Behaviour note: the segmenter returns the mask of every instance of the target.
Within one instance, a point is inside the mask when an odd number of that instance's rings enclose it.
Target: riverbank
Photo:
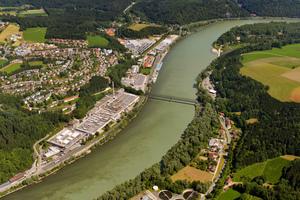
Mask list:
[[[66,199],[94,199],[116,185],[126,181],[135,176],[153,164],[161,160],[161,158],[180,138],[187,125],[191,120],[195,112],[193,107],[182,104],[159,101],[149,99],[136,119],[131,121],[127,128],[123,132],[108,143],[100,148],[95,148],[93,152],[84,158],[79,160],[60,172],[37,185],[11,195],[3,199],[18,199],[22,198],[35,200],[45,198],[53,200],[61,198],[62,196]],[[254,23],[253,21],[245,22],[234,21],[236,22],[221,22],[216,25],[211,24],[200,33],[192,35],[182,42],[178,43],[175,48],[170,51],[164,60],[164,66],[160,72],[160,77],[157,83],[153,85],[151,91],[157,94],[164,94],[178,96],[183,96],[189,98],[195,98],[195,87],[193,86],[197,74],[208,65],[216,56],[210,52],[212,42],[220,35],[232,27],[246,23]]]

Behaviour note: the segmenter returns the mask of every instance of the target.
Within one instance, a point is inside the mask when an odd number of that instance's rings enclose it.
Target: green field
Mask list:
[[[234,190],[231,188],[229,188],[226,192],[222,193],[219,197],[218,200],[232,200],[236,199],[242,195],[238,192],[239,191]]]
[[[265,61],[271,64],[276,64],[287,67],[292,68],[293,66],[298,67],[300,66],[300,44],[294,44],[292,45],[288,45],[281,48],[283,49],[275,48],[271,49],[273,50],[257,51],[249,53],[243,55],[243,58],[242,63],[245,64],[249,62],[261,59],[272,58]],[[284,62],[277,63],[279,62],[277,61],[282,61],[283,60]]]
[[[254,79],[270,87],[269,94],[275,98],[281,101],[288,101],[292,100],[298,102],[300,102],[296,96],[298,94],[294,94],[291,96],[292,91],[299,87],[300,87],[300,71],[298,67],[300,66],[300,44],[296,44],[283,47],[282,49],[274,48],[272,50],[251,52],[243,55],[243,58],[242,62],[244,66],[240,69],[241,74],[252,77]]]
[[[147,24],[136,24],[129,27],[129,28],[136,31],[139,31],[144,28],[148,26],[151,26]]]
[[[240,170],[236,173],[234,175],[233,181],[237,182],[241,182],[247,179],[251,180],[257,176],[264,175],[267,177],[267,183],[274,184],[278,183],[282,174],[282,169],[290,163],[290,161],[282,158],[280,157],[276,157],[278,158],[271,159],[262,163],[258,163],[244,168]]]
[[[20,68],[22,67],[20,67],[22,63],[15,63],[6,68],[1,71],[9,73]]]
[[[26,11],[20,12],[19,17],[28,17],[43,16],[48,16],[46,12],[43,10],[30,10]]]
[[[30,67],[31,66],[42,65],[44,67],[48,66],[45,64],[43,64],[43,61],[31,61],[33,62],[29,62]]]
[[[149,75],[151,71],[151,68],[141,68],[140,70],[140,74],[141,73],[145,75]]]
[[[4,59],[0,59],[0,67],[3,63],[4,64],[8,61]]]
[[[43,43],[47,41],[45,38],[45,36],[47,28],[44,28],[39,27],[35,28],[28,28],[27,30],[23,31],[23,36],[25,41],[34,43],[35,42]]]
[[[104,46],[108,44],[109,42],[108,40],[100,36],[88,36],[87,38],[89,46]]]

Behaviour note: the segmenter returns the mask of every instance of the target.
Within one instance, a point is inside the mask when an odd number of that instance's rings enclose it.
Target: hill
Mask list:
[[[266,178],[266,182],[270,184],[274,184],[278,183],[282,175],[282,169],[288,165],[289,165],[290,161],[280,157],[276,157],[278,158],[271,159],[264,162],[251,165],[240,170],[236,173],[234,175],[233,181],[238,182],[240,182],[246,180],[251,180],[256,177],[259,176],[265,176]]]
[[[243,8],[252,13],[256,14],[260,16],[285,17],[299,17],[300,3],[300,1],[290,0],[282,0],[278,1],[270,0],[238,0],[238,3],[242,4],[242,8]]]
[[[198,21],[210,19],[223,18],[246,17],[250,16],[248,12],[241,8],[239,6],[235,1],[229,0],[223,0],[215,1],[205,0],[201,1],[197,0],[187,0],[189,1],[177,0],[173,1],[169,0],[152,0],[148,1],[141,1],[132,6],[131,13],[132,13],[138,16],[142,19],[160,24],[185,24]]]
[[[299,91],[300,87],[299,76],[300,78],[300,69],[298,68],[300,65],[300,55],[299,57],[300,44],[295,44],[293,45],[288,45],[281,48],[283,49],[274,48],[271,50],[261,51],[257,51],[246,54],[244,54],[242,62],[244,66],[240,71],[244,75],[249,76],[258,81],[270,87],[268,93],[275,98],[282,101],[287,101],[292,100],[300,103],[300,99],[296,98],[300,95],[297,91]]]

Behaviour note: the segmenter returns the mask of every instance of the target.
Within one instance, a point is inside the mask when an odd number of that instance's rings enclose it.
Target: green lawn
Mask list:
[[[8,61],[4,59],[0,59],[0,67],[3,63],[4,64]]]
[[[282,169],[290,163],[290,161],[282,158],[281,157],[277,157],[279,158],[272,159],[268,161],[265,167],[263,174],[266,175],[267,179],[267,182],[271,184],[275,184],[278,183],[282,175]]]
[[[108,40],[100,36],[88,36],[87,38],[89,46],[104,46],[108,44],[109,42]]]
[[[23,63],[15,63],[11,65],[3,70],[1,71],[9,73],[18,69],[22,67],[19,66]]]
[[[47,41],[47,39],[45,39],[45,36],[47,28],[38,27],[36,28],[28,28],[27,30],[23,31],[23,36],[25,41],[32,42],[32,43],[36,42],[43,43]]]
[[[226,192],[222,193],[219,197],[218,200],[234,200],[241,196],[241,195],[238,191],[234,190],[231,188],[229,188]]]
[[[151,70],[151,68],[141,68],[140,73],[144,74],[145,75],[149,75]]]
[[[282,169],[289,164],[290,161],[282,158],[280,157],[276,157],[278,158],[271,159],[262,163],[253,164],[253,165],[244,168],[240,170],[236,173],[234,175],[233,181],[237,182],[241,182],[247,179],[251,180],[255,177],[261,175],[266,175],[267,179],[267,183],[273,184],[278,183],[282,174]]]
[[[33,61],[28,63],[30,64],[28,65],[33,66],[42,65],[44,67],[48,66],[45,64],[43,64],[43,61]]]

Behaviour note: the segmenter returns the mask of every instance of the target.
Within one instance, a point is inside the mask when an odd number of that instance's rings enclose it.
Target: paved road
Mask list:
[[[228,140],[227,141],[228,144],[232,143],[231,142],[231,136],[226,126],[225,125],[225,120],[223,116],[219,116],[219,119],[221,123],[224,128],[227,135]]]
[[[226,158],[221,170],[216,179],[211,185],[206,193],[202,196],[200,200],[204,200],[208,194],[212,192],[217,183],[220,178],[225,166],[226,166],[227,162],[227,158]],[[207,91],[211,89],[214,89],[214,86],[210,83],[210,79],[209,76],[203,80],[201,84],[203,88],[205,88]],[[226,140],[229,145],[231,141],[231,137],[227,128],[225,125],[225,120],[222,115],[219,118],[220,122],[224,128],[227,135],[228,141],[226,138]],[[221,159],[221,156],[226,155],[226,156],[229,154],[225,153],[220,153],[220,156],[219,163]],[[216,95],[209,93],[212,97],[215,102]],[[210,70],[209,75],[213,72],[211,71]],[[214,179],[215,177],[215,173],[213,178]]]

